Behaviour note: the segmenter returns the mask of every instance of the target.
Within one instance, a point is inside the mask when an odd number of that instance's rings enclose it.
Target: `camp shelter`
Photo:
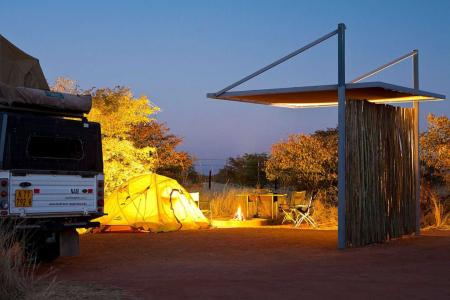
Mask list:
[[[445,100],[445,95],[419,90],[419,51],[414,50],[394,60],[356,78],[346,83],[345,35],[346,25],[341,23],[336,29],[228,86],[214,93],[210,93],[206,96],[213,99],[243,102],[290,108],[308,108],[337,106],[339,143],[338,184],[338,247],[342,248],[380,242],[412,233],[420,234],[419,106],[419,102]],[[338,78],[337,84],[253,90],[230,91],[236,87],[334,36],[337,36]],[[413,88],[381,82],[360,82],[408,58],[412,58]],[[394,103],[413,103],[411,108],[393,106]]]
[[[176,180],[153,173],[138,176],[129,180],[117,189],[105,199],[105,206],[104,211],[108,214],[96,220],[102,224],[102,231],[132,231],[139,230],[155,232],[164,232],[188,229],[197,229],[209,227],[209,220],[203,215],[190,195]]]

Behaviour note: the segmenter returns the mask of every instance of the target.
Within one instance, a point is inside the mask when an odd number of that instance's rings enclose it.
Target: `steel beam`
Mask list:
[[[341,249],[345,248],[346,244],[346,179],[345,181],[346,173],[346,146],[345,148],[346,140],[346,126],[345,122],[346,106],[346,98],[345,94],[346,90],[345,81],[345,24],[340,23],[337,30],[338,32],[338,132],[339,136],[338,161],[338,247]]]
[[[373,70],[358,77],[351,81],[349,82],[352,83],[356,83],[368,78],[392,66],[397,64],[406,59],[412,56],[415,57],[417,53],[418,50],[413,50],[413,51],[404,55]]]
[[[413,104],[414,112],[414,121],[415,131],[414,136],[414,169],[416,177],[416,230],[415,228],[416,235],[420,235],[420,218],[421,214],[420,203],[420,165],[419,136],[419,102],[415,100]],[[419,55],[418,50],[414,50],[414,56],[412,57],[413,65],[413,83],[414,89],[419,90]]]
[[[215,93],[216,98],[217,97],[228,91],[233,88],[240,85],[245,82],[257,76],[278,65],[305,51],[322,42],[337,34],[339,30],[335,30],[325,35],[303,47],[287,55],[268,65],[247,76],[240,80],[234,83]]]

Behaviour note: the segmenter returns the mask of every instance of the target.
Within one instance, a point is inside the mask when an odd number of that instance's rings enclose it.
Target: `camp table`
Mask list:
[[[249,202],[255,202],[256,209],[256,213],[255,216],[258,217],[259,215],[258,206],[258,202],[262,202],[261,198],[264,197],[270,197],[271,201],[271,219],[274,220],[274,212],[275,214],[275,218],[278,218],[278,209],[274,209],[275,203],[276,202],[278,202],[278,198],[281,197],[286,197],[287,195],[288,194],[268,193],[266,193],[262,194],[240,194],[236,196],[246,197],[246,218],[250,217],[249,216]],[[253,197],[256,200],[252,200]]]

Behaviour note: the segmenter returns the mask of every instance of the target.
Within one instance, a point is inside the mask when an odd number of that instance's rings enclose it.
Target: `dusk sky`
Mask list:
[[[296,110],[207,99],[206,93],[216,91],[332,30],[341,22],[347,25],[346,37],[347,81],[416,48],[420,50],[420,89],[450,96],[450,1],[184,1],[24,1],[0,1],[0,33],[31,55],[39,58],[47,79],[51,84],[59,76],[69,77],[78,81],[80,88],[124,86],[130,87],[136,96],[144,94],[162,110],[155,118],[168,124],[173,133],[184,137],[184,144],[179,148],[189,152],[206,164],[205,158],[223,159],[248,152],[269,152],[270,145],[294,133],[310,133],[317,129],[337,126],[337,108]],[[337,39],[335,37],[237,88],[269,88],[337,83]],[[370,79],[411,86],[412,60],[408,60]],[[426,113],[450,115],[450,101],[422,104],[421,109],[421,130],[425,128]]]

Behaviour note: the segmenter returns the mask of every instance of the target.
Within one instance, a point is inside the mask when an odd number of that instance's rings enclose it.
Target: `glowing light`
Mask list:
[[[239,206],[234,216],[233,220],[243,221],[245,220],[244,216],[242,212],[241,206]]]
[[[407,96],[405,97],[388,98],[380,99],[368,99],[369,102],[380,104],[387,103],[400,103],[418,101],[440,101],[444,99],[421,96]],[[322,102],[300,103],[296,103],[272,103],[269,105],[277,107],[294,108],[308,108],[329,107],[334,107],[339,104],[336,102]]]

